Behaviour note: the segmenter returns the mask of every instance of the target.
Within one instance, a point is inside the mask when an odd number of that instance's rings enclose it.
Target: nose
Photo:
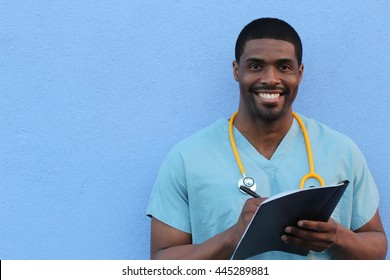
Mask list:
[[[278,84],[280,80],[279,74],[276,68],[271,66],[269,67],[267,67],[263,73],[262,77],[261,78],[261,83],[270,86],[274,86]]]

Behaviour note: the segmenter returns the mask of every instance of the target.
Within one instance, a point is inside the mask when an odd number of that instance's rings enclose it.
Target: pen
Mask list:
[[[244,186],[240,186],[240,188],[241,190],[255,198],[261,198],[261,196],[257,194],[257,193],[253,191],[249,188]]]

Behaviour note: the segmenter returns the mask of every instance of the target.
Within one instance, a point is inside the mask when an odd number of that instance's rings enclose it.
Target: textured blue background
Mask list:
[[[381,197],[381,214],[386,230],[390,234],[389,154],[390,56],[390,1],[384,1],[232,1],[141,1],[87,0],[27,1],[1,0],[0,5],[0,259],[149,259],[149,219],[144,215],[148,198],[160,164],[172,145],[222,116],[227,118],[238,106],[238,87],[232,76],[232,62],[236,37],[243,26],[253,19],[264,16],[280,17],[293,25],[301,35],[304,47],[305,74],[295,106],[295,110],[340,130],[355,140],[364,153],[378,185]]]

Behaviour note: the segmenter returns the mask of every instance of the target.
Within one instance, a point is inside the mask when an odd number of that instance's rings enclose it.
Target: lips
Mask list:
[[[252,87],[250,90],[257,98],[262,104],[269,105],[277,105],[277,104],[281,99],[284,94],[284,89],[280,88],[272,88],[266,87],[268,88],[262,87]]]
[[[284,87],[276,86],[272,87],[268,86],[251,86],[249,90],[254,93],[257,94],[263,93],[264,94],[282,94],[285,92],[285,88]]]
[[[270,100],[277,99],[280,95],[280,93],[256,93],[258,96],[264,99]]]

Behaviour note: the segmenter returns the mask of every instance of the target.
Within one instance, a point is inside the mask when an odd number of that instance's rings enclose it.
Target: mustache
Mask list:
[[[280,91],[287,92],[287,90],[283,87],[273,86],[275,87],[269,86],[254,86],[250,88],[250,91],[259,91],[263,90],[270,91]]]

